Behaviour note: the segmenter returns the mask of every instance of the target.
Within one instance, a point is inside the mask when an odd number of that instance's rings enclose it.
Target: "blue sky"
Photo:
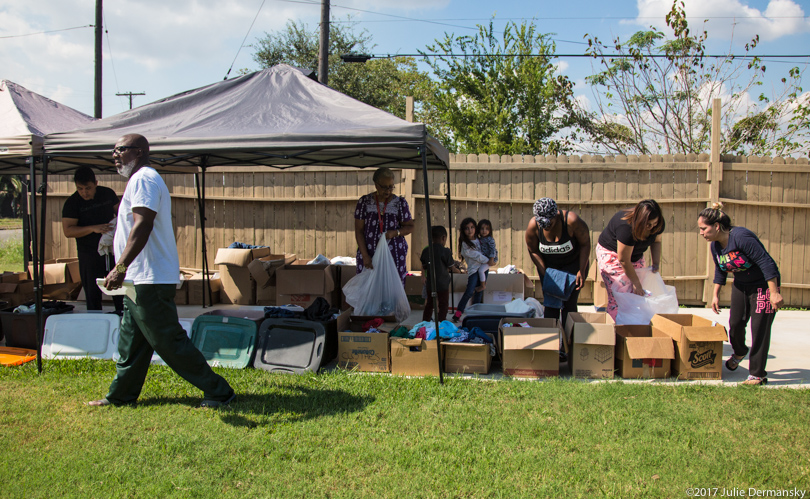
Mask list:
[[[241,68],[258,69],[252,58],[253,49],[242,44],[249,45],[264,33],[282,29],[289,19],[303,21],[316,30],[320,15],[320,0],[263,0],[211,0],[105,0],[104,75],[103,115],[109,116],[128,109],[128,99],[114,94],[126,92],[143,92],[147,95],[134,97],[136,106],[222,80],[233,63],[232,77]],[[670,0],[575,0],[559,1],[407,0],[332,0],[332,16],[343,20],[348,14],[373,36],[375,54],[413,54],[446,33],[475,34],[477,24],[486,24],[494,15],[496,31],[508,21],[534,20],[540,32],[555,33],[558,54],[584,54],[584,35],[589,34],[608,42],[616,37],[626,40],[632,33],[652,25],[664,29],[664,17],[672,5]],[[92,116],[93,109],[94,28],[95,0],[0,0],[0,79],[7,79]],[[760,35],[759,54],[810,54],[810,0],[685,0],[691,27],[698,28],[708,18],[709,53],[739,52],[755,33]],[[560,69],[575,82],[578,96],[591,94],[583,79],[592,72],[590,59],[560,58]],[[804,60],[767,60],[768,71],[773,77],[810,61]]]

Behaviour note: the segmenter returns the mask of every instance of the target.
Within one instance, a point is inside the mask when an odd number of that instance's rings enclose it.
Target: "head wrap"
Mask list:
[[[557,206],[554,200],[547,197],[536,200],[533,206],[533,211],[536,222],[540,228],[548,228],[553,223],[553,219],[557,216],[558,212]]]

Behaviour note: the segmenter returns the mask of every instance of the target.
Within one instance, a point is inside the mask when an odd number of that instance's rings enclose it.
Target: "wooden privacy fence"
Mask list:
[[[457,249],[458,223],[466,216],[491,220],[500,256],[500,265],[514,264],[536,278],[537,272],[528,256],[524,236],[535,199],[546,196],[555,199],[561,208],[575,210],[590,227],[592,248],[613,213],[646,198],[654,198],[662,205],[667,225],[663,238],[661,273],[665,280],[676,287],[681,304],[704,305],[710,298],[714,268],[709,259],[708,244],[698,235],[697,215],[710,201],[721,200],[735,225],[747,227],[757,234],[778,264],[782,274],[782,290],[787,306],[810,307],[810,271],[805,264],[810,254],[806,235],[810,227],[810,166],[807,159],[728,156],[711,161],[710,155],[638,156],[563,156],[557,157],[460,155],[451,157],[449,185],[446,172],[429,172],[432,223],[452,227],[454,253]],[[372,171],[346,168],[307,167],[290,171],[254,168],[209,169],[206,178],[206,246],[211,266],[217,249],[236,241],[270,246],[275,253],[296,253],[299,258],[356,256],[353,213],[359,196],[373,191]],[[173,217],[181,266],[201,268],[201,230],[193,175],[165,174],[165,178],[173,199]],[[64,238],[61,229],[61,206],[75,189],[70,176],[49,176],[46,258],[75,256],[75,243]],[[419,255],[427,243],[424,208],[425,188],[422,171],[397,171],[396,193],[407,199],[417,226],[410,238],[409,266],[420,269]],[[98,182],[122,194],[126,183],[119,176],[101,175]],[[584,304],[593,299],[589,288],[580,297]],[[452,201],[448,210],[446,196],[449,189]]]

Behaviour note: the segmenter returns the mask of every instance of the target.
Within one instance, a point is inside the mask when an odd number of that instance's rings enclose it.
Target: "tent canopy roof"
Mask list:
[[[424,123],[411,123],[356,100],[308,78],[301,70],[285,65],[279,65],[268,69],[182,93],[95,122],[81,129],[51,134],[45,137],[45,150],[49,158],[49,172],[58,172],[89,164],[100,170],[114,171],[110,150],[122,135],[133,133],[144,135],[149,140],[151,161],[174,171],[198,171],[200,167],[262,165],[282,168],[305,165],[364,167],[422,168],[421,148],[425,147],[428,169],[446,169],[449,157],[447,150],[427,134]]]
[[[28,173],[27,160],[33,155],[42,155],[42,137],[49,133],[74,129],[86,126],[94,121],[92,117],[26,89],[22,86],[7,80],[0,80],[0,173],[21,173],[12,170],[24,169],[24,173]]]

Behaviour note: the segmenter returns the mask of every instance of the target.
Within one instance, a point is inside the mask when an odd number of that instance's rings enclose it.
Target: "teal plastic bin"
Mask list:
[[[191,338],[192,342],[202,353],[211,367],[223,367],[239,369],[246,368],[252,363],[259,325],[264,321],[264,311],[252,310],[237,310],[216,310],[199,316],[193,321]]]

